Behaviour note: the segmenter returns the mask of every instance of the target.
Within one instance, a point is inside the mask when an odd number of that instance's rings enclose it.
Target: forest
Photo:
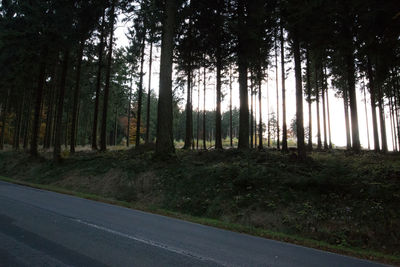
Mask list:
[[[220,223],[200,222],[221,227],[391,263],[399,263],[400,189],[400,6],[397,0],[214,0],[31,0],[27,1],[1,0],[0,12],[0,175],[23,181],[124,202],[136,208],[162,213],[175,212],[197,222],[197,218],[215,219]],[[332,140],[338,130],[331,126],[337,108],[345,113],[339,120],[345,129],[346,143],[344,147],[336,146]],[[128,45],[118,45],[117,29],[123,27]],[[360,130],[367,128],[368,147],[361,144]],[[286,113],[293,106],[296,115],[290,118]],[[333,105],[332,96],[340,100],[340,105]],[[274,92],[267,86],[273,82]]]

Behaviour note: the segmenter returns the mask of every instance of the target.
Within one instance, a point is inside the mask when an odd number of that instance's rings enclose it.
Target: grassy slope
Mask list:
[[[338,151],[331,153],[316,152],[305,163],[299,163],[293,155],[283,155],[274,151],[244,153],[233,150],[222,152],[212,151],[204,153],[178,151],[177,157],[168,162],[154,160],[151,152],[139,153],[132,151],[114,151],[103,154],[81,153],[67,159],[59,166],[46,159],[32,159],[24,154],[12,152],[0,153],[0,174],[25,182],[44,185],[51,189],[79,192],[81,196],[104,201],[121,201],[117,203],[220,227],[350,254],[400,264],[399,246],[400,208],[400,159],[398,155],[384,156],[370,153],[354,156]]]

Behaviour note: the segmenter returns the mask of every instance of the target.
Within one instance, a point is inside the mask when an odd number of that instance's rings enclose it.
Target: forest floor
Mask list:
[[[81,151],[70,157],[66,152],[64,161],[58,165],[50,159],[52,153],[41,153],[41,157],[36,160],[25,153],[8,151],[0,153],[0,175],[22,183],[91,198],[176,217],[237,231],[295,243],[389,263],[400,264],[400,154],[383,155],[365,151],[357,155],[344,151],[314,152],[305,161],[299,162],[294,153],[284,154],[274,150],[241,152],[237,150],[212,151],[204,152],[178,150],[176,156],[168,160],[159,160],[147,149],[100,152]]]

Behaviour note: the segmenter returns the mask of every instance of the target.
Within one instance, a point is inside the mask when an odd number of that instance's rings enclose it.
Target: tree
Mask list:
[[[106,136],[107,118],[108,106],[108,102],[110,87],[111,65],[112,61],[113,43],[114,26],[115,14],[115,9],[116,1],[118,0],[112,0],[111,8],[110,13],[110,22],[109,20],[110,28],[110,38],[109,42],[108,53],[106,73],[106,78],[104,91],[103,106],[102,118],[101,131],[100,147],[100,151],[105,151],[106,149]]]
[[[174,152],[173,134],[172,129],[172,69],[173,47],[173,42],[175,27],[175,18],[177,5],[176,0],[167,0],[165,4],[164,22],[162,32],[163,32],[161,48],[160,77],[159,100],[158,107],[156,153],[160,156],[166,155]]]
[[[248,42],[247,32],[248,28],[246,26],[246,14],[245,16],[246,1],[242,0],[238,0],[237,6],[238,22],[238,29],[237,60],[239,76],[239,84],[240,106],[240,115],[239,138],[238,149],[245,149],[249,148],[249,120],[248,97],[247,79],[248,65],[248,58],[247,60],[248,53],[246,49]]]
[[[98,68],[97,72],[96,89],[95,95],[94,114],[92,132],[92,148],[93,150],[97,150],[97,139],[98,125],[98,121],[99,103],[100,99],[101,79],[103,63],[104,42],[105,32],[105,9],[101,20],[100,33],[100,42],[98,48]]]

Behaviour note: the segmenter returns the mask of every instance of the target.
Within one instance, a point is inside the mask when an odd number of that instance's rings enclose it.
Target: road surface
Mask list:
[[[345,256],[228,231],[175,219],[75,197],[2,182],[0,182],[0,266],[381,266],[380,264]]]

